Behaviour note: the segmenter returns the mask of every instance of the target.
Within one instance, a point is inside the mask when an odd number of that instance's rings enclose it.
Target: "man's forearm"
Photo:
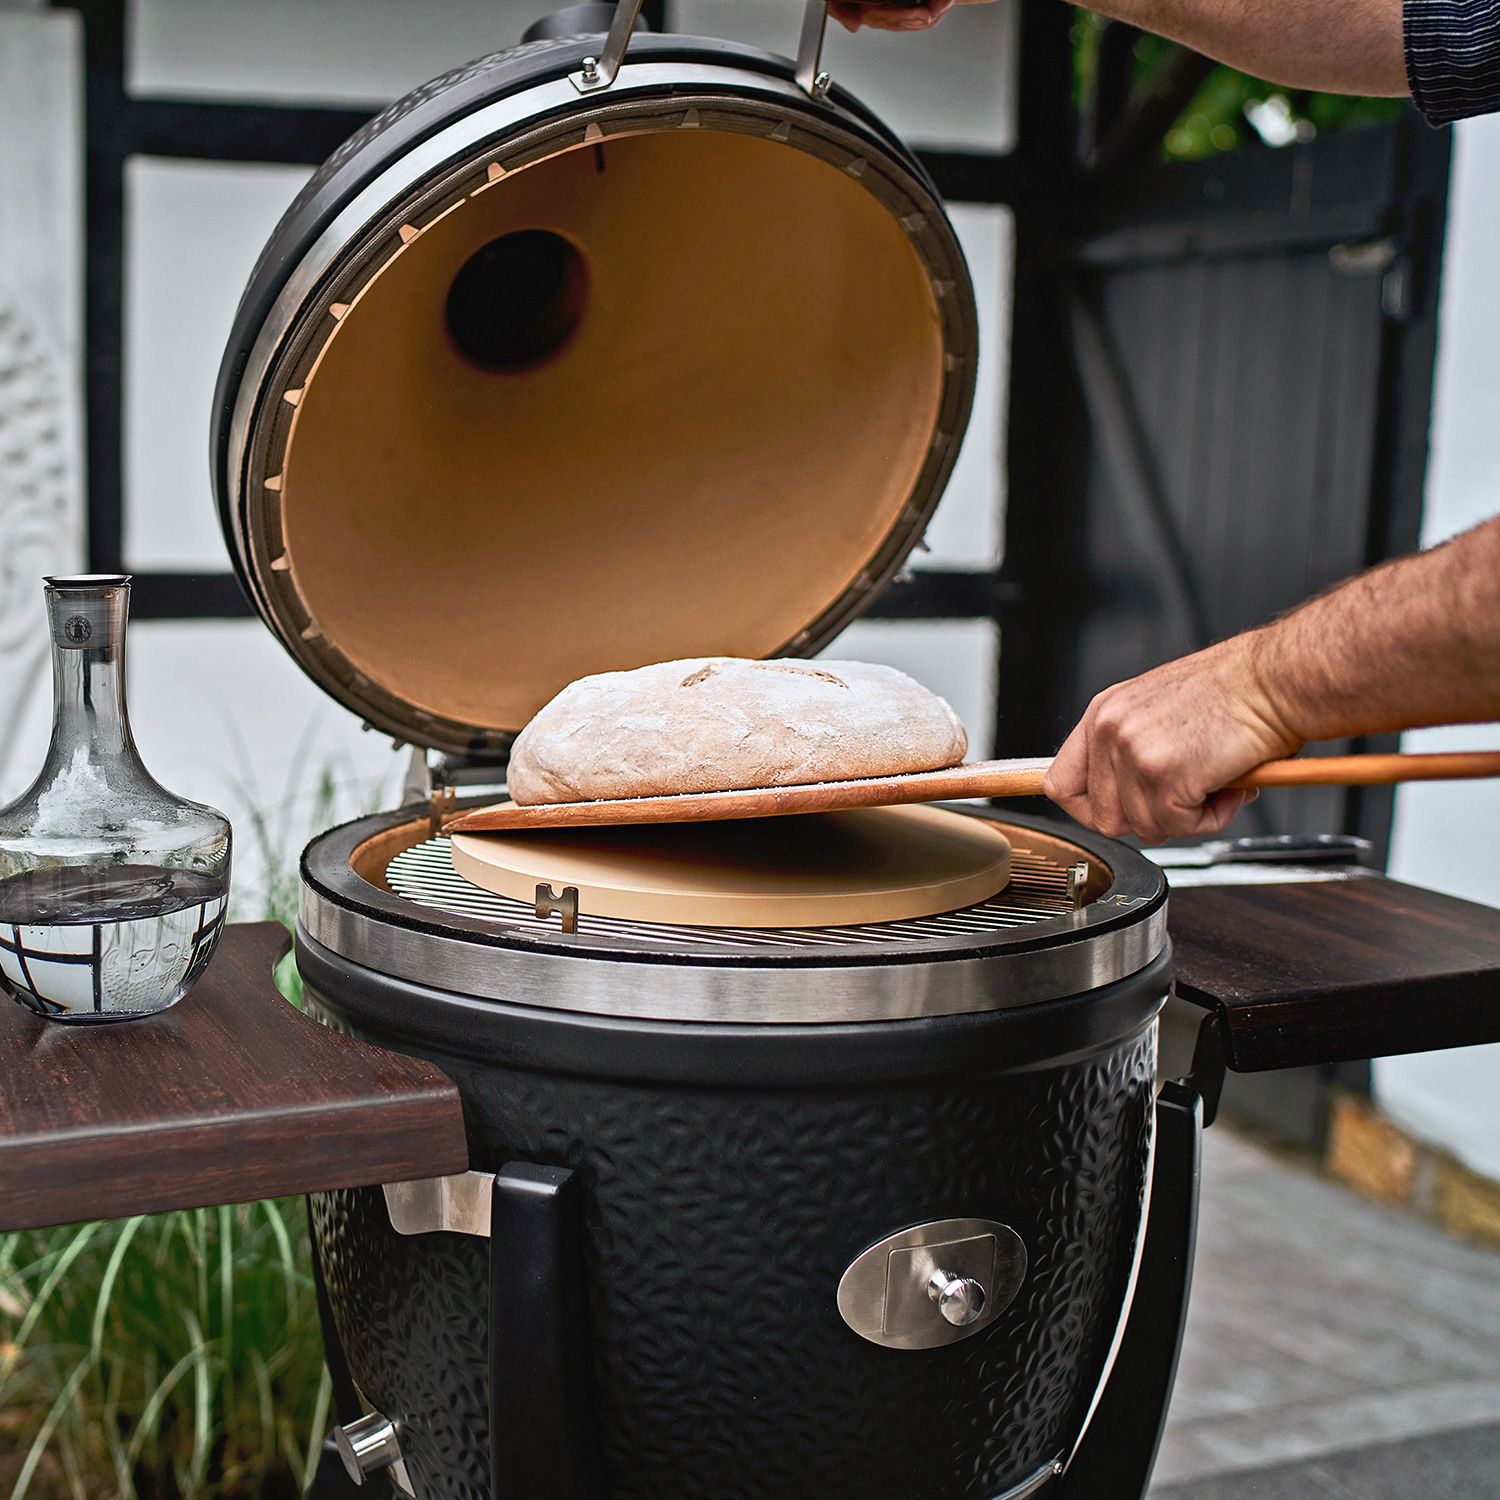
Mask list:
[[[1409,92],[1404,60],[1401,0],[1195,0],[1089,0],[1091,9],[1176,40],[1206,55],[1248,73],[1289,87],[1347,94],[1401,96]]]
[[[1091,9],[1179,41],[1206,55],[1258,77],[1293,88],[1362,95],[1405,96],[1409,91],[1404,52],[1402,0],[1090,0]],[[890,8],[879,0],[830,0],[831,13],[849,28],[864,24],[891,30],[921,30],[938,20],[956,1],[930,0],[915,8]],[[959,4],[989,3],[985,0],[956,0]]]
[[[1296,753],[1304,743],[1434,724],[1500,720],[1500,517],[1445,545],[1377,568],[1328,592],[1280,619],[1106,689],[1096,696],[1058,754],[1045,782],[1046,793],[1080,821],[1114,837],[1131,831],[1148,842],[1220,832],[1246,796],[1224,788],[1265,760]]]
[[[1263,693],[1289,732],[1298,739],[1319,740],[1426,725],[1500,719],[1500,517],[1440,547],[1378,567],[1303,606],[1254,635],[1253,667]]]

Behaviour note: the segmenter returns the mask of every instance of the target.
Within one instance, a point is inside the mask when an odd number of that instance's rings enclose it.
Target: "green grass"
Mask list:
[[[140,1497],[144,1500],[229,1496],[291,1497],[300,1493],[327,1423],[330,1385],[323,1364],[303,1203],[293,1199],[0,1236],[0,1416],[8,1455],[0,1470],[12,1500],[29,1496]]]
[[[318,1325],[304,1203],[289,1199],[0,1236],[0,1500],[293,1500],[301,1494],[328,1422],[330,1392]],[[232,816],[241,850],[250,845],[263,873],[258,888],[233,892],[234,918],[272,917],[293,924],[298,894],[297,858],[305,838],[336,821],[390,800],[324,763],[307,787],[292,780],[280,800],[267,804],[243,775]],[[289,957],[275,976],[284,994],[300,1005],[300,981]],[[310,744],[303,744],[294,763],[308,765]]]

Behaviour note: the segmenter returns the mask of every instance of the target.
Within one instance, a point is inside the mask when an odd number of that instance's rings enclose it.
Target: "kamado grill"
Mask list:
[[[1038,820],[1008,821],[1017,873],[998,898],[939,916],[847,927],[713,930],[578,915],[577,930],[458,880],[427,818],[406,811],[342,827],[308,848],[297,958],[312,1008],[333,1025],[438,1062],[464,1094],[473,1165],[528,1204],[537,1186],[514,1162],[571,1170],[580,1199],[573,1247],[529,1227],[503,1231],[506,1249],[408,1230],[491,1230],[502,1201],[447,1203],[428,1186],[354,1190],[315,1199],[314,1218],[334,1321],[360,1392],[398,1431],[408,1479],[419,1496],[482,1494],[488,1482],[490,1410],[525,1450],[539,1431],[531,1349],[546,1338],[529,1320],[499,1336],[533,1277],[580,1294],[578,1367],[551,1391],[556,1423],[588,1425],[570,1441],[597,1449],[607,1481],[577,1494],[772,1495],[1005,1494],[1068,1459],[1110,1355],[1134,1268],[1151,1155],[1156,1015],[1168,987],[1163,878],[1148,862],[1099,838],[1061,839]]]
[[[463,1095],[470,1173],[315,1195],[312,1215],[346,1463],[426,1500],[496,1497],[999,1497],[1138,1494],[1148,1474],[1172,1377],[1191,1253],[1199,1100],[1190,1086],[1155,1087],[1157,1016],[1171,985],[1163,875],[1128,847],[1019,816],[999,823],[1014,845],[1011,883],[990,899],[879,922],[712,926],[600,916],[544,883],[534,904],[483,891],[455,875],[439,822],[459,786],[501,781],[508,742],[547,698],[579,675],[692,655],[812,655],[863,610],[923,534],[963,437],[975,381],[976,318],[964,259],[931,182],[889,129],[817,69],[823,8],[810,6],[797,63],[702,37],[633,35],[627,0],[606,40],[576,11],[545,24],[538,38],[435,79],[362,129],[314,176],[276,231],[248,287],[220,379],[213,454],[221,515],[243,587],[291,655],[335,700],[420,751],[415,802],[324,834],[306,849],[297,954],[310,1012],[334,1028],[438,1064]]]

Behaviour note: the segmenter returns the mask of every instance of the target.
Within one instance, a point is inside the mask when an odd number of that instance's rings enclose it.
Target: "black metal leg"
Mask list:
[[[593,1407],[589,1394],[591,1380],[582,1255],[582,1208],[580,1186],[572,1171],[511,1162],[495,1178],[492,1205],[491,1264],[491,1463],[493,1500],[593,1500],[602,1493]]]
[[[1162,1435],[1180,1353],[1195,1247],[1201,1159],[1202,1099],[1196,1090],[1180,1082],[1164,1084],[1156,1102],[1156,1146],[1146,1237],[1132,1305],[1114,1366],[1083,1440],[1048,1500],[1138,1500],[1145,1495]]]

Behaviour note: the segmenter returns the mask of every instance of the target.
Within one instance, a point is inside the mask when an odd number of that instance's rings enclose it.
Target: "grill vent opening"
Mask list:
[[[462,354],[480,368],[497,372],[520,372],[531,368],[559,353],[575,333],[584,311],[588,278],[582,258],[569,240],[547,230],[523,229],[501,236],[474,252],[455,277],[446,302],[448,331]]]

